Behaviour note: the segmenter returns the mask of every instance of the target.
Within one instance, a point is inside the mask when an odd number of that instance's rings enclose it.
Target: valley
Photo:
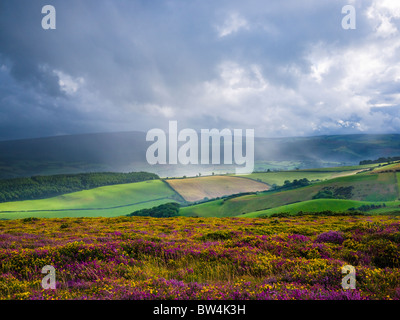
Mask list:
[[[168,179],[149,177],[147,181],[103,186],[80,191],[67,193],[44,199],[4,202],[0,204],[0,219],[17,219],[30,217],[45,218],[86,217],[112,217],[126,215],[138,210],[154,207],[170,202],[180,203],[179,215],[190,217],[261,217],[279,213],[317,212],[326,210],[341,212],[364,205],[369,206],[377,206],[371,212],[397,214],[399,195],[398,163],[377,164],[298,170],[261,172],[238,176],[230,174]],[[302,185],[297,185],[301,181],[306,183]]]

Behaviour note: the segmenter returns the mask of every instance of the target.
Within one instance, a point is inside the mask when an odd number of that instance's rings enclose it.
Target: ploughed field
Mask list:
[[[400,218],[396,216],[336,216],[304,215],[278,218],[159,218],[137,217],[38,219],[0,220],[0,299],[400,299]],[[341,268],[346,265],[353,265],[356,270],[356,289],[343,290]],[[40,270],[47,265],[54,266],[56,273],[56,289],[42,289],[41,282],[44,275]]]
[[[267,184],[249,179],[239,177],[225,176],[206,176],[208,177],[203,177],[179,179],[169,179],[165,181],[187,201],[192,202],[202,200],[206,198],[211,199],[224,196],[246,192],[268,191],[270,188]]]

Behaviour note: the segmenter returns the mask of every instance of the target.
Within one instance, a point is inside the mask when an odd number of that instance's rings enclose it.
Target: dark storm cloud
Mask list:
[[[101,131],[146,130],[153,127],[167,128],[169,118],[179,120],[181,126],[198,128],[217,127],[253,127],[259,135],[269,136],[394,130],[395,121],[391,127],[386,126],[389,113],[380,112],[380,118],[371,116],[370,108],[390,98],[391,103],[398,105],[397,86],[400,74],[396,59],[399,22],[395,2],[351,1],[357,10],[357,30],[344,31],[341,26],[341,8],[347,1],[217,1],[93,1],[39,1],[5,0],[0,3],[0,139]],[[54,5],[57,12],[57,30],[41,29],[41,7],[46,4]],[[388,48],[385,54],[374,54],[383,47]],[[379,93],[371,92],[375,85],[379,85]]]

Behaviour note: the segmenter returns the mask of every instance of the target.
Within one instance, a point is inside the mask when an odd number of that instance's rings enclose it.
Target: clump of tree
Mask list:
[[[139,182],[148,180],[159,179],[159,176],[153,173],[143,172],[120,173],[108,172],[92,173],[69,174],[65,174],[45,176],[35,176],[23,178],[17,178],[0,180],[0,202],[4,202],[47,198],[67,193],[74,192],[110,185],[129,183]]]
[[[359,207],[356,208],[354,207],[347,209],[350,211],[359,211],[366,212],[375,209],[383,208],[386,207],[386,204],[384,203],[380,205],[371,204],[371,205],[364,204]]]
[[[293,189],[302,187],[310,185],[311,183],[307,178],[304,178],[300,179],[294,179],[292,182],[288,180],[285,180],[283,185],[282,186],[278,186],[275,184],[272,185],[272,189],[275,190],[282,190]]]
[[[224,196],[220,197],[224,202],[229,200],[235,198],[247,195],[253,195],[258,193],[256,192],[240,192],[242,193],[238,193]]]
[[[163,218],[179,216],[179,214],[180,204],[175,202],[172,202],[168,203],[157,206],[151,208],[138,210],[127,215],[128,216],[148,216],[152,217]]]
[[[350,186],[346,187],[325,187],[322,189],[318,191],[318,193],[313,196],[313,199],[351,199],[353,195],[352,191],[354,187],[353,186]]]
[[[332,191],[330,190],[319,190],[317,194],[313,196],[313,199],[333,199],[335,198]]]
[[[390,163],[395,161],[399,161],[400,160],[400,156],[396,156],[394,157],[381,157],[375,160],[363,160],[358,163],[361,165],[374,164],[387,162]]]
[[[294,188],[306,186],[310,185],[310,181],[306,178],[303,178],[298,180],[296,179],[295,179],[291,182],[287,180],[285,181],[284,182],[284,187],[289,188],[294,187]]]
[[[322,210],[324,211],[314,212],[305,212],[301,211],[293,213],[284,212],[280,213],[276,213],[269,215],[265,215],[259,217],[268,218],[285,218],[297,216],[357,216],[364,215],[364,213],[360,211],[356,210],[352,211],[343,211],[337,212],[329,210]]]

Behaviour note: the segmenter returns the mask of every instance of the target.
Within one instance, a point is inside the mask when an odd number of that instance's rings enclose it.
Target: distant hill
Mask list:
[[[44,138],[7,141],[0,141],[0,178],[8,178],[28,176],[42,174],[55,174],[108,171],[121,172],[144,171],[153,172],[163,176],[170,176],[194,175],[203,169],[198,166],[148,166],[145,156],[147,148],[153,142],[145,142],[146,132],[122,132],[120,133],[103,133],[76,135],[48,137]],[[400,154],[400,134],[391,134],[389,135],[341,135],[306,137],[282,138],[255,138],[255,162],[276,161],[298,161],[302,163],[302,168],[312,168],[323,167],[325,162],[333,162],[343,164],[358,164],[361,160],[395,156]],[[208,170],[225,170],[225,167],[215,166]],[[232,171],[232,167],[227,167],[226,171]]]
[[[112,171],[117,172],[122,172],[141,171],[134,168],[146,162],[145,153],[147,146],[144,132],[130,132],[128,133],[105,133],[59,136],[31,139],[4,141],[0,141],[0,178],[10,178],[44,174],[57,174]]]
[[[320,160],[342,162],[358,162],[367,159],[375,159],[381,157],[388,157],[396,155],[400,147],[400,134],[386,134],[382,135],[339,135],[286,138],[268,139],[260,138],[256,140],[255,155],[256,160],[268,159],[279,160]]]

